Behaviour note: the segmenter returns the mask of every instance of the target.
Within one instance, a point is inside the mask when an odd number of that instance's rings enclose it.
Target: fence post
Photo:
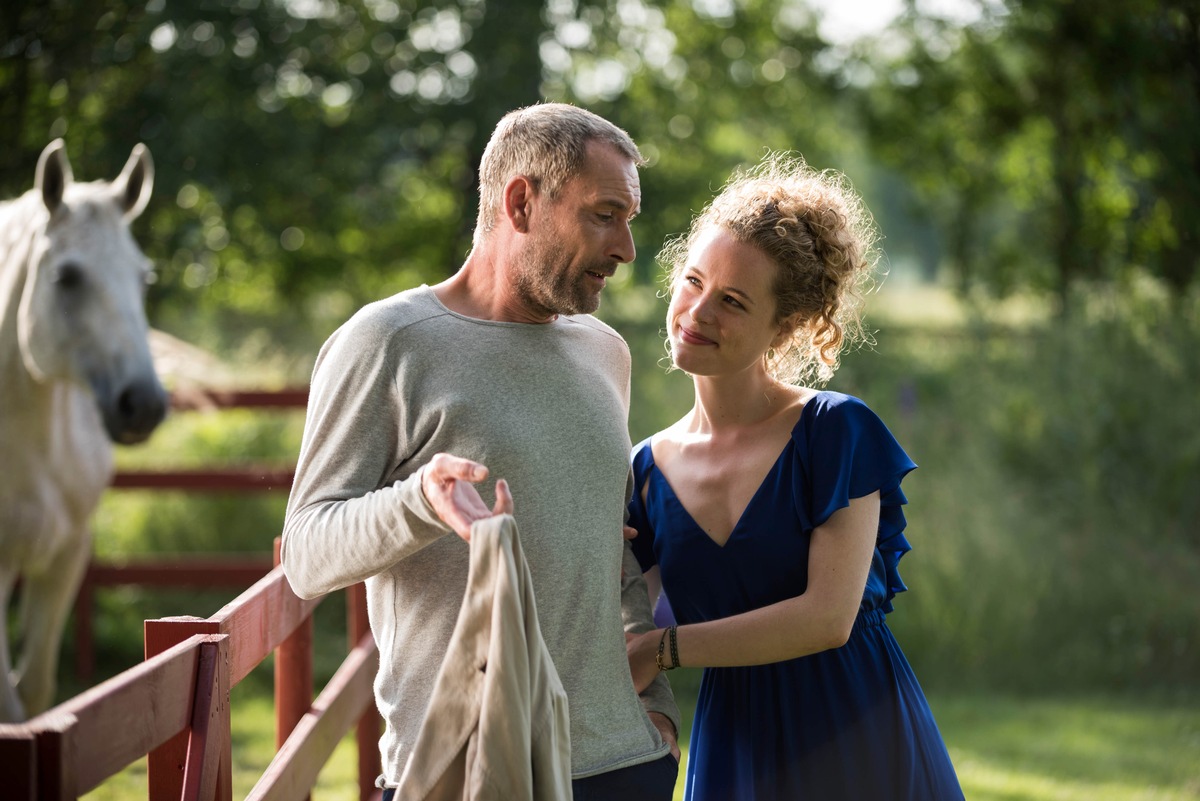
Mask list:
[[[182,796],[189,741],[189,732],[185,730],[149,753],[147,764],[148,794],[149,801],[178,801]],[[144,657],[148,659],[197,634],[221,634],[218,622],[190,616],[182,616],[144,621]]]
[[[0,724],[0,776],[4,776],[5,790],[14,801],[36,801],[37,797],[36,771],[37,767],[37,752],[35,735],[26,724]]]
[[[376,794],[375,781],[381,770],[379,746],[380,722],[377,710],[372,706],[366,710],[356,726],[356,739],[358,766],[359,801],[368,801]],[[349,648],[353,649],[370,630],[366,598],[365,583],[359,583],[347,589],[347,625]]]
[[[231,712],[229,703],[230,673],[229,635],[220,635],[201,645],[193,698],[193,707],[181,794],[182,801],[232,801],[231,726]]]
[[[77,722],[74,715],[53,708],[36,717],[36,734],[37,764],[36,775],[38,801],[73,801],[78,797],[76,773],[78,766],[73,747],[73,742],[67,735]]]
[[[312,706],[314,682],[313,671],[313,619],[311,613],[276,649],[274,669],[274,685],[276,716],[276,751],[280,749],[297,725]],[[277,567],[280,563],[281,538],[274,539],[274,561]]]
[[[75,669],[76,678],[82,686],[89,684],[92,678],[95,664],[94,647],[94,587],[90,577],[91,566],[90,563],[77,593],[74,608],[74,623],[76,646]]]

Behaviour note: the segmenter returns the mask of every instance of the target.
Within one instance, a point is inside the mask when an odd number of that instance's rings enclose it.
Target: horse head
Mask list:
[[[64,380],[77,382],[91,389],[110,439],[126,445],[145,440],[165,416],[167,397],[156,373],[150,352],[144,302],[151,265],[130,234],[129,225],[144,209],[152,192],[153,166],[148,149],[138,143],[115,182],[74,183],[64,143],[58,139],[44,148],[36,169],[35,184],[49,217],[32,242],[25,283],[18,310],[18,339],[23,364],[36,381]]]

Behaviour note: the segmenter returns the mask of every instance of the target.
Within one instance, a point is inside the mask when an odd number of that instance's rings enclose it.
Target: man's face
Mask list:
[[[588,144],[584,168],[563,186],[555,200],[539,195],[531,212],[528,245],[513,274],[514,290],[531,309],[546,315],[592,313],[599,307],[601,291],[619,264],[633,261],[635,249],[629,225],[640,209],[640,187],[636,165],[612,146],[594,141]]]

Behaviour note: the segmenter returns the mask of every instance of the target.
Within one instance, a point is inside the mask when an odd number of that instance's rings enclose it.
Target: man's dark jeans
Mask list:
[[[669,754],[659,760],[572,781],[573,801],[670,801],[678,775],[679,765],[673,756]],[[383,791],[382,801],[393,801],[395,790],[390,788]]]

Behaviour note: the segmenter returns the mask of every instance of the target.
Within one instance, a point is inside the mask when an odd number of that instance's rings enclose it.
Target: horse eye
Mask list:
[[[60,288],[66,290],[75,290],[82,286],[85,280],[85,275],[83,270],[79,265],[69,262],[59,266],[53,282]]]

